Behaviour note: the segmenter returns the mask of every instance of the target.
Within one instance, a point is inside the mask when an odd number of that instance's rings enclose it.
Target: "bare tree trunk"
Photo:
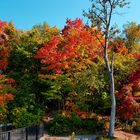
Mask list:
[[[110,123],[109,130],[109,134],[107,134],[111,137],[115,136],[114,135],[115,122],[116,108],[116,100],[115,96],[114,83],[114,78],[113,71],[109,73],[110,83],[110,87],[111,101],[112,104],[111,109]]]
[[[104,54],[104,58],[108,74],[109,78],[110,93],[111,101],[111,113],[110,120],[109,131],[108,135],[111,137],[112,137],[114,136],[115,124],[116,108],[116,104],[115,91],[114,78],[114,74],[113,67],[114,57],[112,57],[111,64],[109,64],[108,51],[107,53],[108,47],[108,39],[106,39],[105,42]]]

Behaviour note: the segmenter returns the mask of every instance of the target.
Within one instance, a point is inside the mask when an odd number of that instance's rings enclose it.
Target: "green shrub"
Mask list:
[[[12,113],[12,118],[13,126],[17,128],[20,127],[25,127],[37,124],[41,122],[42,117],[41,113],[42,113],[39,109],[37,113],[36,111],[36,114],[32,112],[30,112],[25,108],[17,108],[13,110]]]
[[[101,131],[104,129],[104,124],[96,119],[97,118],[93,119],[82,119],[78,116],[76,114],[72,114],[71,117],[66,117],[62,115],[58,114],[54,116],[54,119],[47,124],[46,129],[47,133],[51,135],[71,135],[74,131],[77,134],[92,134],[97,132],[98,130]]]
[[[7,109],[2,105],[0,105],[0,124],[5,123],[6,123],[7,119]]]
[[[140,124],[139,124],[137,125],[133,128],[133,130],[134,132],[139,133],[140,133]]]

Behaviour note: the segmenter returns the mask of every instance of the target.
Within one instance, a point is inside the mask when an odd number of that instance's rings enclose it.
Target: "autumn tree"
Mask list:
[[[106,69],[108,73],[109,79],[110,90],[111,100],[112,105],[111,108],[110,126],[109,129],[109,136],[111,136],[111,138],[114,134],[115,124],[116,104],[115,93],[114,76],[114,71],[113,67],[114,63],[114,53],[113,46],[111,50],[112,51],[108,51],[109,47],[109,44],[111,40],[115,35],[117,32],[117,31],[111,24],[112,17],[115,12],[117,8],[122,8],[128,4],[125,0],[91,0],[92,5],[88,12],[85,12],[84,10],[84,16],[88,17],[91,20],[92,24],[96,26],[101,29],[103,34],[102,35],[104,39],[104,43],[101,43],[102,49],[103,47],[103,52]],[[100,36],[99,38],[97,34],[97,38],[100,42]]]
[[[63,97],[66,97],[67,93],[73,90],[71,85],[70,83],[68,88],[66,89],[71,88],[71,89],[66,91],[63,87],[65,86],[63,83],[64,81],[69,83],[73,82],[74,76],[75,74],[80,72],[89,68],[99,59],[96,57],[101,55],[100,43],[99,42],[93,34],[95,28],[90,28],[87,26],[85,26],[82,20],[77,18],[78,19],[74,20],[67,19],[66,24],[66,25],[62,31],[62,33],[56,36],[53,36],[49,42],[44,44],[38,51],[36,55],[34,56],[36,59],[40,59],[41,65],[41,70],[39,76],[39,78],[43,80],[43,83],[49,84],[44,87],[51,87],[46,89],[48,90],[43,92],[41,92],[45,95],[45,99],[49,99],[56,102],[56,99],[59,103],[60,99],[65,100],[67,99]],[[97,35],[101,36],[100,33],[101,35],[100,29]],[[52,83],[46,80],[50,80],[54,79]],[[56,83],[54,83],[55,80]],[[51,85],[54,84],[54,86]]]
[[[7,27],[8,26],[6,22],[4,22],[0,21],[0,123],[3,123],[7,121],[7,112],[8,108],[7,103],[9,100],[13,100],[14,98],[13,93],[15,84],[15,80],[11,78],[9,78],[5,75],[3,74],[6,73],[7,68],[8,66],[8,62],[10,61],[8,61],[10,50],[10,48],[7,43],[8,39],[9,39],[7,33],[6,35],[5,30]]]
[[[55,35],[59,35],[60,34],[60,30],[56,27],[57,26],[51,27],[45,22],[46,23],[35,25],[36,26],[32,26],[34,27],[29,31],[32,32],[33,40],[37,42],[38,44],[42,44],[47,43],[50,41],[51,37]]]
[[[140,24],[136,24],[135,22],[131,22],[129,23],[124,26],[124,32],[126,45],[130,53],[131,52],[136,52],[140,50],[140,43],[139,45],[140,41]]]
[[[8,101],[13,100],[14,98],[13,92],[15,91],[15,80],[11,78],[9,78],[4,75],[1,75],[0,73],[0,123],[3,123],[8,121],[7,119],[8,113],[8,109],[9,107],[7,105]]]
[[[130,74],[129,75],[129,80],[125,83],[124,83],[120,86],[116,95],[117,95],[118,104],[117,108],[117,112],[118,112],[120,118],[124,120],[134,119],[135,118],[139,118],[140,114],[140,64],[138,63],[138,65],[136,69],[131,70]],[[140,61],[140,55],[139,53],[135,53],[133,57],[137,59],[138,62]]]
[[[7,46],[5,42],[8,40],[8,36],[6,35],[4,31],[7,25],[7,23],[5,22],[0,21],[0,69],[2,73],[2,70],[6,70],[8,63],[9,50],[9,46]]]
[[[79,71],[88,67],[94,62],[96,57],[100,54],[101,54],[100,48],[100,44],[99,42],[93,34],[94,28],[92,30],[86,27],[83,23],[81,19],[77,19],[73,21],[68,19],[67,24],[62,31],[62,34],[58,36],[53,36],[50,41],[49,43],[44,44],[44,46],[40,48],[35,57],[36,58],[40,59],[43,67],[41,68],[44,69],[49,70],[57,74],[67,73],[70,71]],[[101,36],[101,32],[99,30],[98,35]]]

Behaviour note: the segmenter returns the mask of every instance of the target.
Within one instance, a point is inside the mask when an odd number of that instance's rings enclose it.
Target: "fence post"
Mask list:
[[[36,136],[36,140],[38,140],[38,125],[35,126]]]
[[[44,133],[44,128],[43,124],[39,124],[37,125],[32,126],[32,128],[30,131],[29,127],[24,128],[24,132],[25,132],[24,136],[25,140],[29,140],[30,138],[30,132],[32,136],[33,134],[33,136],[35,140],[39,140],[41,136],[42,137]],[[15,136],[16,135],[12,136],[13,132],[14,134],[16,129],[14,130],[13,128],[13,130],[2,132],[0,132],[0,140],[1,140],[1,136],[2,138],[2,140],[6,140],[5,139],[6,136],[7,140],[12,140],[13,136],[14,138]],[[23,137],[22,130],[20,134],[17,132],[15,133],[17,134],[19,134],[17,135]],[[23,128],[22,129],[23,131]]]
[[[8,133],[8,140],[10,140],[10,130]]]
[[[26,126],[26,140],[28,140],[28,128]]]

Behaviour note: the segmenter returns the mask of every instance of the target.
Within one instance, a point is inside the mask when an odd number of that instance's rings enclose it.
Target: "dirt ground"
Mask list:
[[[129,133],[119,130],[118,130],[116,131],[115,132],[115,137],[120,138],[120,140],[140,140],[140,134],[138,135],[133,134]]]

